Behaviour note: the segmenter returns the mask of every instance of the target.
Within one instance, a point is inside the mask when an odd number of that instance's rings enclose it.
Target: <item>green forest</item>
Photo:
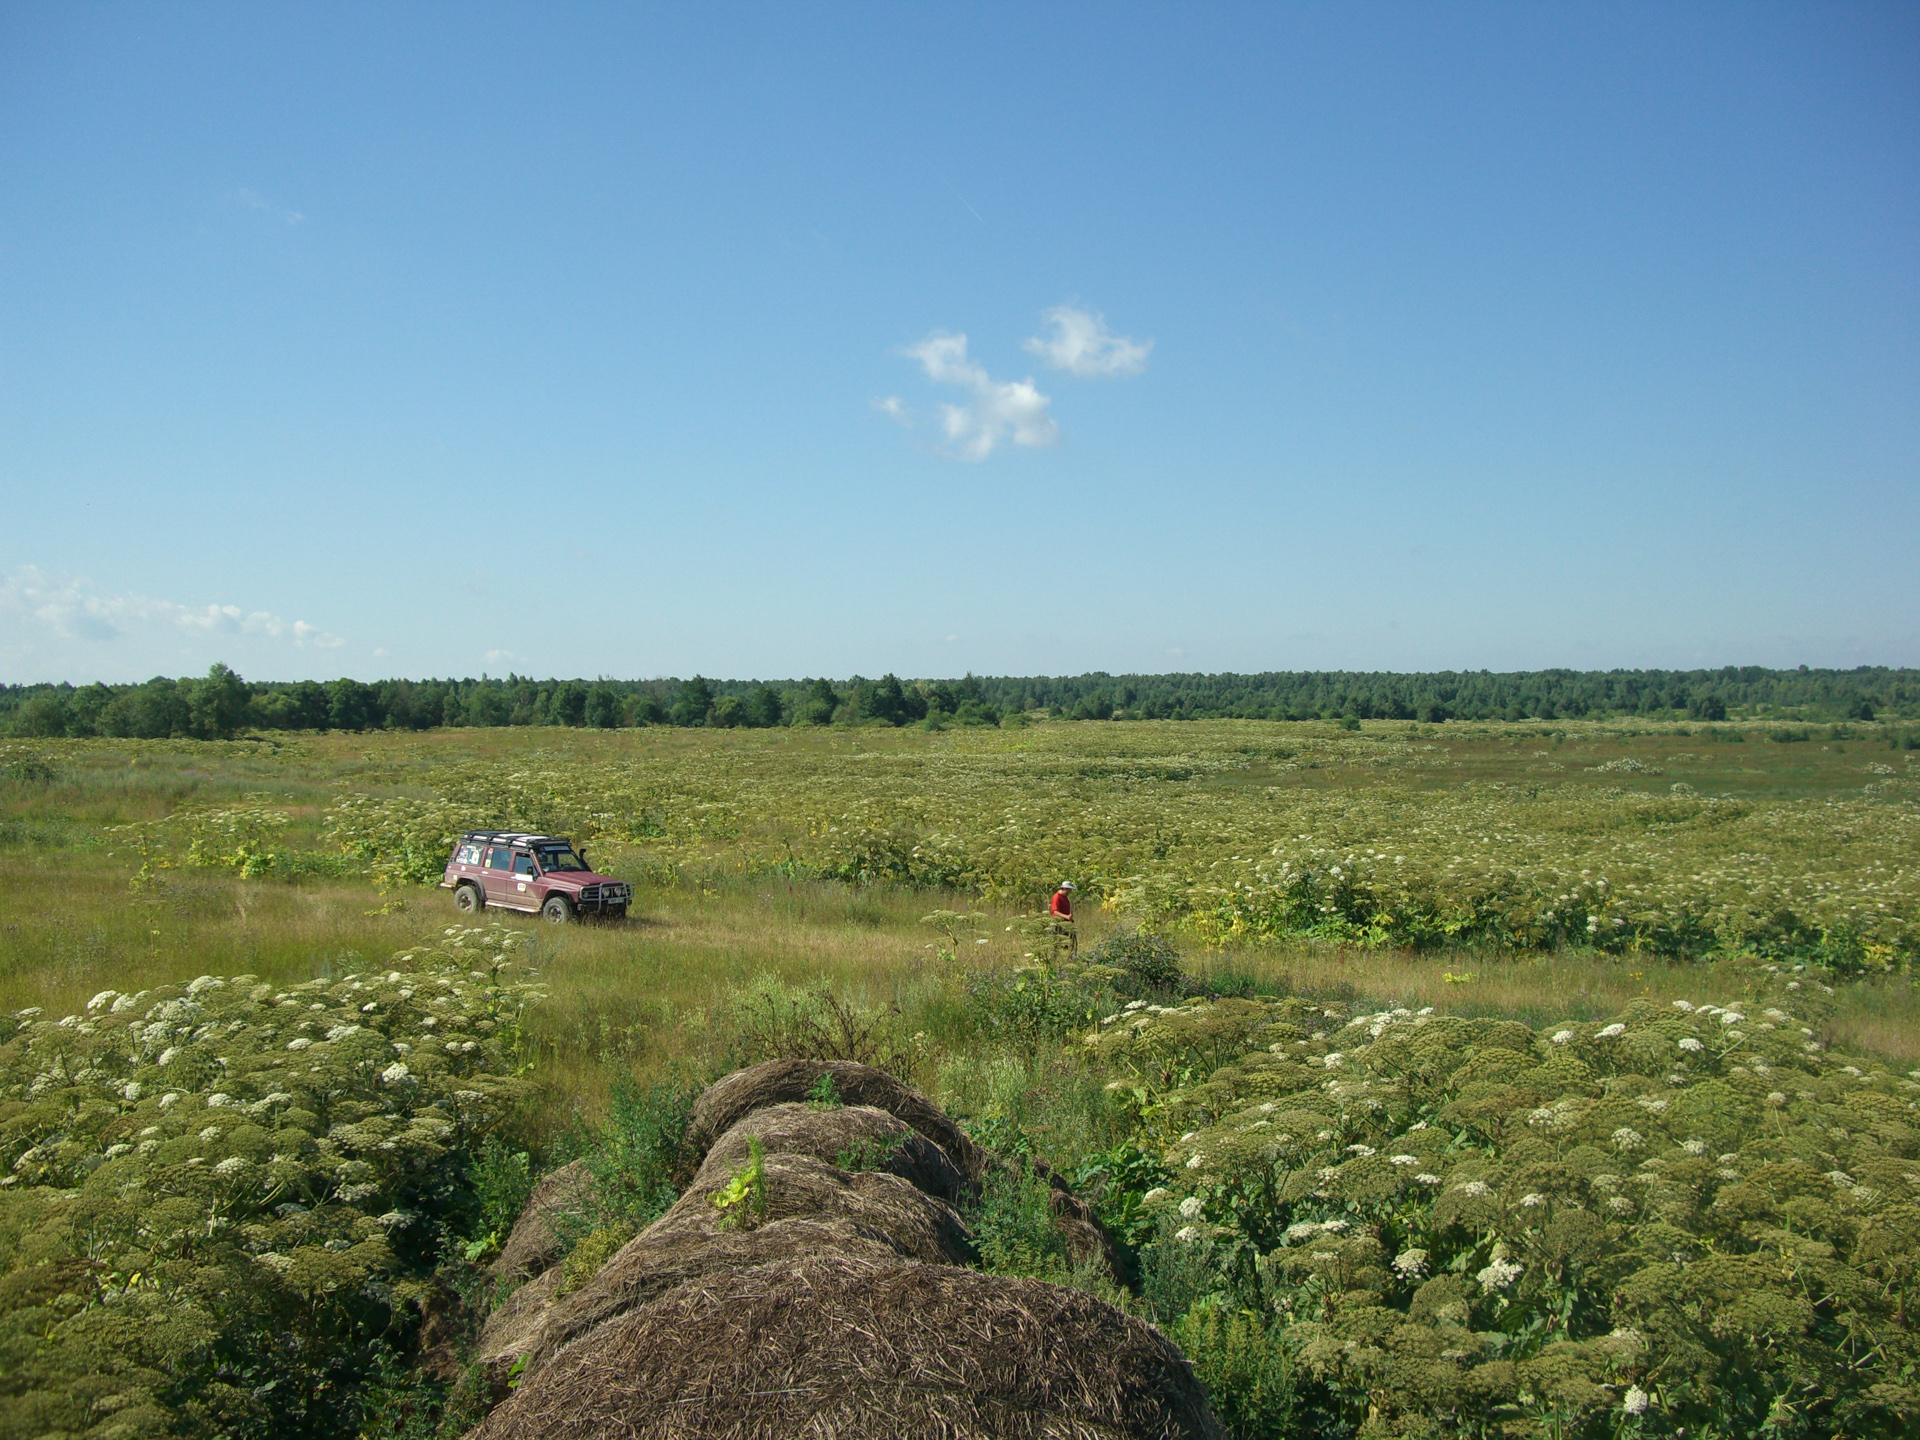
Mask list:
[[[719,728],[846,724],[989,725],[1032,712],[1080,720],[1172,719],[1506,721],[1623,717],[1835,723],[1920,716],[1920,671],[1905,668],[1656,670],[1472,672],[1309,672],[1001,677],[762,680],[473,678],[249,682],[222,664],[204,676],[121,684],[0,686],[0,731],[22,737],[223,738],[245,730],[401,730],[538,725],[614,728],[663,724]]]

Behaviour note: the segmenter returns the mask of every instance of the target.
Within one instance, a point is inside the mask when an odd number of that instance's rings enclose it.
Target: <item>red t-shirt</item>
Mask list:
[[[1071,901],[1068,891],[1056,891],[1052,897],[1051,904],[1051,913],[1057,917],[1071,919],[1072,915]]]

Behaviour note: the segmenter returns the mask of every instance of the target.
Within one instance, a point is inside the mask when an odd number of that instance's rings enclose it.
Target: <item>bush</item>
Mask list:
[[[824,986],[808,990],[789,988],[774,975],[762,975],[749,986],[730,994],[724,1008],[723,1027],[734,1034],[734,1047],[742,1065],[775,1059],[850,1061],[879,1068],[911,1082],[921,1060],[915,1037],[905,1033],[898,1010],[873,1012],[843,999]]]
[[[987,1044],[1027,1050],[1058,1042],[1093,1019],[1101,1008],[1102,987],[1044,965],[1030,964],[1011,970],[969,972],[965,980],[970,1019]]]
[[[1280,1440],[1295,1433],[1290,1427],[1294,1409],[1292,1375],[1285,1351],[1257,1312],[1209,1302],[1188,1310],[1170,1332],[1190,1361],[1217,1415],[1238,1440]]]
[[[983,1268],[992,1273],[1036,1278],[1064,1283],[1071,1277],[1073,1266],[1063,1238],[1053,1224],[1049,1202],[1050,1183],[1022,1157],[989,1170],[983,1182],[981,1203],[971,1220]]]
[[[533,1190],[530,1157],[528,1151],[516,1149],[496,1136],[488,1136],[481,1145],[470,1169],[470,1185],[479,1214],[479,1226],[485,1236],[504,1238],[516,1222]]]
[[[1131,988],[1140,993],[1178,991],[1183,979],[1180,950],[1164,937],[1132,929],[1109,936],[1088,955],[1090,961],[1122,970],[1133,983]]]
[[[644,1090],[624,1076],[613,1085],[607,1120],[594,1131],[578,1132],[567,1149],[582,1159],[592,1176],[601,1227],[617,1221],[635,1233],[665,1212],[679,1195],[675,1181],[682,1164],[684,1143],[693,1105],[701,1086],[669,1080],[657,1082]]]
[[[1316,1414],[1316,1434],[1513,1433],[1687,1435],[1906,1436],[1920,1410],[1920,1345],[1910,1319],[1920,1291],[1920,1080],[1826,1050],[1815,1034],[1824,989],[1814,979],[1775,967],[1751,972],[1749,1000],[1717,1005],[1636,1003],[1611,1021],[1547,1026],[1279,1001],[1223,1001],[1119,1019],[1092,1037],[1092,1048],[1138,1079],[1145,1133],[1160,1142],[1174,1184],[1145,1197],[1167,1219],[1144,1261],[1144,1290],[1155,1312],[1197,1343],[1251,1354],[1251,1336],[1231,1337],[1231,1315],[1190,1320],[1197,1306],[1260,1311],[1293,1367],[1295,1404]],[[1238,1053],[1207,1073],[1167,1061],[1237,1037]]]
[[[475,1158],[525,1088],[513,1075],[519,1016],[537,992],[498,975],[514,937],[501,930],[456,929],[394,960],[395,969],[276,989],[249,976],[211,977],[127,995],[105,990],[81,1014],[50,1021],[31,1009],[0,1019],[0,1276],[9,1299],[0,1323],[0,1434],[320,1436],[352,1435],[393,1342],[404,1343],[442,1248],[503,1196],[492,1181],[476,1196],[468,1181]]]

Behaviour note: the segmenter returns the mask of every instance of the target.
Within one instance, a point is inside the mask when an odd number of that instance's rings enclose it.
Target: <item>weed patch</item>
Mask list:
[[[539,992],[511,974],[511,934],[454,927],[380,969],[278,989],[251,976],[203,976],[184,986],[96,994],[84,1012],[54,1020],[28,1009],[0,1021],[0,1273],[14,1298],[0,1317],[12,1363],[0,1380],[0,1429],[84,1432],[111,1419],[118,1434],[351,1435],[370,1391],[390,1375],[391,1338],[404,1338],[444,1248],[511,1205],[515,1167],[486,1143],[527,1090],[513,1074],[520,1014]]]

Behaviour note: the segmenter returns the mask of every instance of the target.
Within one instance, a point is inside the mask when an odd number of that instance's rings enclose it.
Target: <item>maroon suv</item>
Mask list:
[[[565,838],[508,832],[470,832],[460,838],[445,870],[440,887],[453,889],[456,909],[468,915],[489,907],[539,914],[552,923],[564,923],[578,916],[625,917],[631,900],[631,886],[594,872]]]

